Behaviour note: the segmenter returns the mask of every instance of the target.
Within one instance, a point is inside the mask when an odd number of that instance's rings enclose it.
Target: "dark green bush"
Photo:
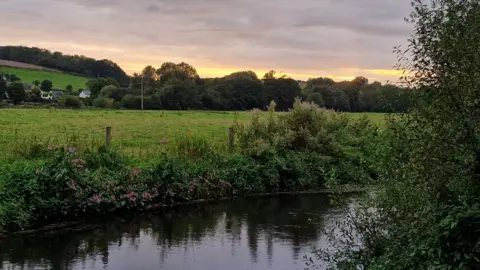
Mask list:
[[[75,96],[68,95],[64,95],[59,99],[58,103],[60,107],[67,108],[79,109],[80,108],[84,105],[83,104],[79,97]]]

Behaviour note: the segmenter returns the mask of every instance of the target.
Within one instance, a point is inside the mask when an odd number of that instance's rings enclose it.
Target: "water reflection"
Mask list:
[[[325,225],[342,216],[341,212],[331,207],[326,196],[286,196],[267,198],[244,199],[216,205],[201,205],[186,209],[157,213],[144,214],[133,217],[111,220],[86,231],[22,238],[8,239],[0,242],[0,269],[7,269],[202,269],[239,269],[303,269],[303,255],[309,252],[313,245],[322,245],[322,232]]]

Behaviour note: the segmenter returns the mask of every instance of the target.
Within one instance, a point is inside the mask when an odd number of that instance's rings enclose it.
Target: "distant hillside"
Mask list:
[[[85,77],[76,76],[68,74],[53,70],[45,69],[41,67],[37,66],[27,65],[21,68],[19,67],[12,67],[12,65],[15,65],[15,62],[10,62],[8,67],[2,64],[6,64],[4,61],[0,61],[0,73],[15,74],[21,79],[23,83],[32,84],[36,80],[42,81],[44,80],[48,80],[52,81],[54,89],[65,89],[67,85],[72,85],[75,90],[82,89],[86,88],[85,84],[89,79]],[[21,66],[26,65],[19,62],[17,66]]]
[[[65,72],[79,74],[88,77],[97,77],[112,78],[116,80],[121,84],[129,84],[129,76],[115,63],[106,59],[98,60],[84,56],[74,55],[65,55],[60,52],[52,52],[45,49],[24,47],[20,46],[0,46],[0,59],[18,62],[40,66]]]
[[[0,59],[0,67],[12,67],[29,69],[44,70],[51,71],[55,71],[59,72],[59,71],[52,69],[40,66],[29,64],[18,62],[13,61],[3,60]]]

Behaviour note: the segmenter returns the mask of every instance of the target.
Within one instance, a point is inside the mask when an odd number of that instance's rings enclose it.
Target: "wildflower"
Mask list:
[[[41,174],[41,170],[40,169],[36,169],[35,172],[36,175],[40,175]]]
[[[146,199],[151,199],[152,197],[152,195],[150,193],[146,192],[143,193],[143,198]]]
[[[69,149],[68,147],[68,152],[73,154],[76,153],[77,149],[74,147],[70,147]]]
[[[189,192],[194,192],[195,187],[194,186],[192,183],[189,187]]]
[[[100,196],[96,195],[92,197],[92,199],[93,201],[98,203],[98,202],[102,201],[101,200]]]
[[[133,175],[136,176],[140,175],[142,172],[142,170],[137,168],[134,168],[132,171]]]
[[[56,145],[49,145],[48,148],[50,150],[54,150],[58,149],[58,146]]]
[[[136,201],[136,197],[129,197],[129,200],[135,202]]]
[[[66,183],[68,187],[74,190],[75,190],[77,189],[76,184],[77,183],[73,180],[71,180]]]
[[[116,199],[115,195],[112,195],[111,197],[112,201],[116,201]]]
[[[85,160],[81,159],[73,159],[72,162],[73,165],[81,166],[85,164]]]
[[[190,131],[187,131],[186,135],[187,133],[187,136],[191,136],[192,135],[192,131],[188,130]]]
[[[161,143],[166,144],[168,141],[166,138],[162,138]]]

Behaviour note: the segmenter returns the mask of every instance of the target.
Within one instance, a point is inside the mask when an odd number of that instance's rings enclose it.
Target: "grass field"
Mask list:
[[[21,68],[0,66],[0,73],[14,74],[21,78],[24,83],[31,83],[35,80],[43,81],[44,80],[51,80],[53,83],[53,89],[65,89],[67,85],[72,85],[74,89],[84,89],[87,87],[85,85],[89,78],[75,76],[57,71],[38,70]]]
[[[242,123],[248,123],[252,116],[252,112],[210,112],[188,111],[142,111],[73,110],[22,109],[6,109],[0,111],[0,160],[12,159],[18,157],[20,152],[24,151],[39,143],[46,145],[59,145],[63,144],[74,145],[81,149],[88,148],[95,148],[104,143],[105,126],[112,126],[112,143],[114,147],[127,155],[145,159],[155,156],[172,146],[178,138],[187,134],[203,137],[217,145],[226,147],[228,138],[228,127],[232,125],[235,119]],[[385,114],[367,114],[372,121],[381,125]],[[359,117],[364,114],[350,114],[354,117]],[[164,137],[169,141],[165,144],[161,142]]]

